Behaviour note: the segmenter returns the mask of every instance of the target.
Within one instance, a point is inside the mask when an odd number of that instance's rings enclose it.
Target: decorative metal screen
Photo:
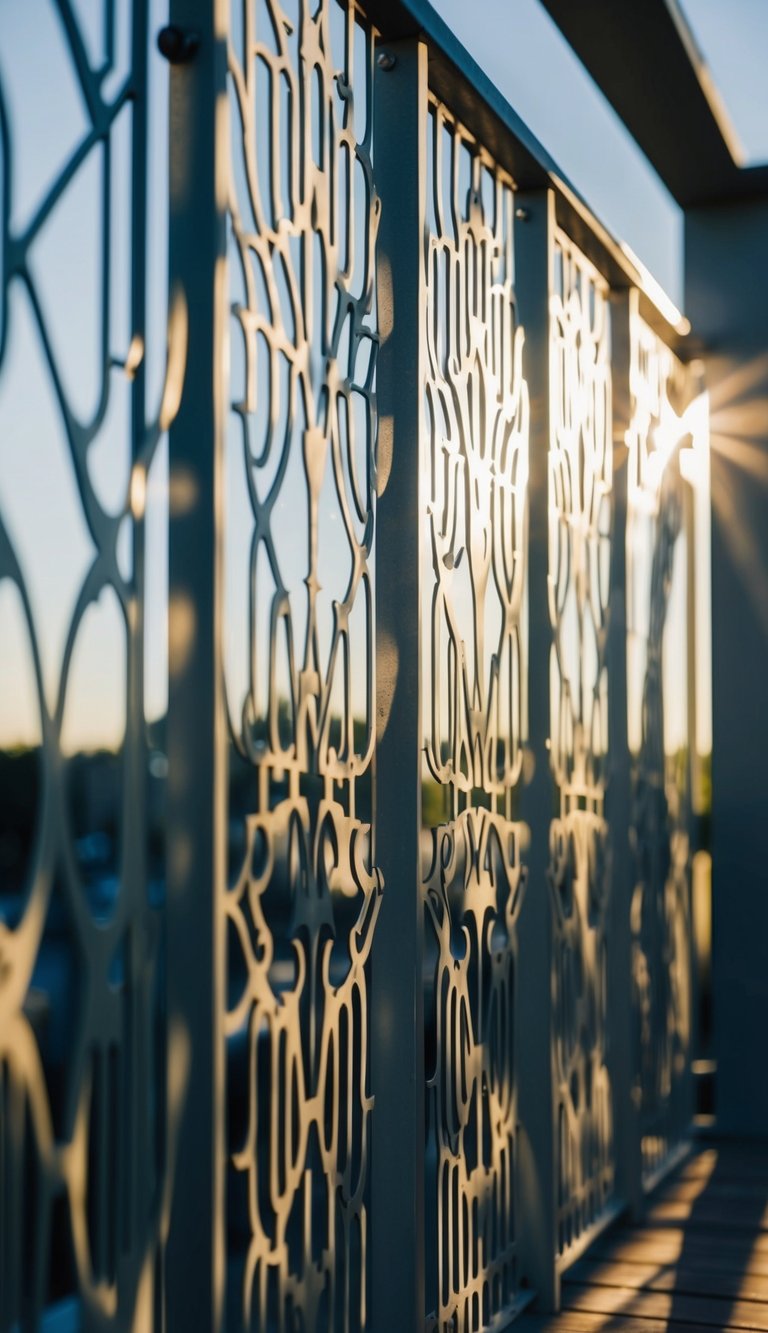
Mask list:
[[[512,183],[468,132],[438,104],[428,114],[428,231],[425,237],[427,378],[425,396],[422,681],[424,740],[422,806],[426,1043],[428,1091],[426,1180],[428,1329],[479,1331],[511,1307],[516,1294],[515,1141],[516,918],[521,888],[521,824],[515,820],[516,795],[522,779],[527,658],[524,608],[529,405],[523,370],[523,331],[517,320],[514,288]]]
[[[402,37],[404,8],[359,0],[173,0],[171,25],[166,0],[0,0],[0,1333],[74,1329],[183,1333],[191,1309],[207,1333],[360,1333],[489,1332],[506,1326],[526,1298],[554,1299],[560,1274],[616,1205],[613,1125],[634,1098],[640,1108],[644,1183],[650,1185],[687,1131],[691,1039],[689,788],[692,736],[692,567],[707,445],[705,400],[630,299],[631,391],[627,541],[629,752],[609,749],[607,640],[614,489],[609,283],[562,229],[574,212],[559,184],[432,36]],[[634,841],[632,916],[622,995],[608,997],[608,904],[627,902],[628,837]],[[634,793],[612,900],[605,802],[608,754]],[[635,1019],[634,1081],[608,1050],[609,1003]],[[621,262],[578,232],[597,265]],[[391,1320],[370,1306],[397,1285]],[[432,21],[415,3],[412,28]]]
[[[374,261],[378,211],[372,176],[372,38],[349,4],[300,5],[293,19],[273,0],[247,0],[234,6],[229,60],[233,146],[230,215],[232,409],[227,444],[226,580],[226,689],[230,725],[228,953],[228,1309],[233,1328],[358,1330],[366,1327],[367,1183],[370,1114],[367,968],[382,885],[374,862],[371,832],[374,663],[373,558],[376,430]]]
[[[2,152],[0,306],[0,1329],[37,1329],[44,1308],[56,1312],[62,1328],[151,1328],[154,1322],[164,1128],[162,998],[162,863],[163,687],[153,696],[145,680],[147,562],[163,562],[162,548],[147,550],[148,479],[161,434],[152,336],[147,331],[148,278],[146,193],[149,38],[146,6],[138,2],[103,24],[86,7],[34,2],[4,7],[0,23],[0,144]]]
[[[688,634],[689,482],[696,483],[697,459],[701,449],[696,414],[690,411],[690,374],[635,311],[630,324],[631,347],[627,559],[629,741],[633,765],[632,831],[635,887],[632,905],[633,985],[637,1049],[636,1062],[644,1178],[649,1184],[672,1150],[684,1139],[690,1122],[691,958],[689,803],[690,652]]]
[[[560,807],[550,829],[550,871],[554,923],[553,966],[558,1162],[558,1249],[563,1253],[600,1214],[612,1194],[614,1172],[612,1091],[607,1065],[607,945],[605,932],[609,874],[604,802],[608,745],[608,680],[606,650],[611,538],[612,428],[608,284],[560,229],[555,231],[552,252],[550,354],[549,560],[553,641],[551,661],[551,764]]]

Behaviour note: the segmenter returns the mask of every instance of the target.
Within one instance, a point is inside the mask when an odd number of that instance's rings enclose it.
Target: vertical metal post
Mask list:
[[[701,966],[696,925],[697,901],[696,857],[701,848],[701,792],[702,768],[698,742],[698,718],[700,705],[697,676],[697,650],[700,637],[698,619],[706,614],[709,582],[699,567],[700,546],[697,533],[701,519],[700,496],[696,486],[701,484],[695,475],[684,488],[684,522],[686,557],[686,637],[687,647],[686,670],[688,747],[688,817],[690,868],[689,873],[689,926],[688,941],[690,964],[690,1008],[691,1022],[684,1094],[692,1120],[699,1110],[698,1081],[692,1065],[701,1055]],[[688,369],[688,393],[693,400],[699,387],[700,376],[692,366]]]
[[[519,924],[518,1009],[518,1067],[520,1122],[518,1178],[522,1276],[537,1290],[539,1307],[553,1311],[559,1306],[559,1275],[557,1270],[556,1157],[556,1124],[553,1076],[554,1015],[553,1011],[552,908],[548,878],[550,825],[553,811],[553,788],[550,771],[550,660],[552,641],[549,606],[548,515],[550,420],[549,332],[550,248],[554,226],[554,196],[551,190],[518,195],[515,247],[516,292],[520,320],[525,331],[525,370],[531,401],[528,563],[529,647],[528,708],[530,780],[524,792],[522,815],[531,833],[527,856],[527,880]]]
[[[169,1230],[166,1243],[168,1333],[220,1329],[224,1288],[223,1143],[223,1060],[224,964],[222,894],[225,874],[225,761],[221,668],[221,549],[224,380],[227,129],[226,118],[226,0],[171,0],[170,19],[185,33],[196,33],[199,44],[191,60],[173,67],[170,82],[170,373],[182,374],[177,361],[186,344],[179,408],[170,431],[169,689],[168,737],[169,779],[167,885]]]
[[[689,843],[688,896],[688,928],[687,941],[689,964],[690,1006],[690,1021],[689,1042],[685,1066],[683,1096],[691,1122],[696,1113],[696,1083],[693,1071],[693,1062],[699,1054],[699,984],[697,946],[694,914],[696,909],[694,871],[694,859],[698,846],[696,810],[698,775],[696,714],[696,684],[695,661],[697,607],[696,566],[696,497],[692,485],[685,485],[683,492],[683,516],[686,559],[686,689],[688,746],[686,778],[688,787],[686,812]]]
[[[608,634],[609,706],[609,766],[605,808],[610,831],[611,859],[611,886],[608,927],[608,1018],[610,1038],[610,1071],[614,1094],[614,1119],[616,1147],[617,1194],[627,1203],[633,1216],[639,1216],[643,1207],[640,1130],[638,1108],[634,1092],[636,1052],[633,1031],[631,911],[633,877],[630,842],[632,800],[628,724],[627,675],[627,559],[628,459],[627,436],[631,413],[630,363],[631,355],[631,320],[636,311],[638,293],[633,290],[615,293],[612,300],[613,455],[613,513],[611,559],[610,615]]]
[[[136,929],[132,930],[128,954],[129,990],[134,1007],[127,1025],[125,1085],[121,1094],[125,1119],[125,1143],[131,1143],[131,1153],[124,1151],[116,1167],[123,1204],[124,1237],[132,1237],[146,1227],[158,1189],[154,1147],[157,1130],[146,1110],[146,1091],[154,1079],[150,1051],[155,1042],[156,1005],[148,980],[147,953],[156,954],[155,934],[158,914],[149,904],[147,894],[147,838],[134,836],[126,850],[126,882],[133,886]],[[133,257],[131,277],[131,329],[147,330],[148,164],[149,110],[148,59],[148,2],[134,3],[132,34],[132,62],[135,91],[131,153],[131,226]],[[134,526],[133,560],[136,595],[132,607],[133,633],[129,640],[128,681],[128,716],[136,720],[125,737],[125,795],[134,829],[138,828],[137,812],[146,834],[147,795],[144,656],[146,625],[146,523],[139,521]],[[142,358],[134,373],[131,388],[132,459],[135,464],[140,462],[148,410],[146,359]],[[138,1298],[135,1319],[149,1321],[151,1286],[145,1283]],[[157,1107],[164,1108],[164,1098],[158,1089]],[[146,1164],[140,1172],[131,1168],[134,1163]]]
[[[701,768],[697,739],[697,721],[699,702],[697,692],[696,661],[698,637],[698,619],[703,610],[699,606],[699,592],[700,582],[706,588],[706,580],[700,580],[697,559],[698,548],[697,539],[700,513],[695,479],[684,487],[685,504],[684,517],[687,586],[686,591],[687,624],[686,629],[687,653],[687,678],[688,776],[690,787],[691,822],[693,851],[696,850],[696,839],[693,833],[701,779]],[[688,376],[688,392],[693,398],[696,381],[696,375],[689,367]]]
[[[421,1329],[425,1316],[424,1273],[424,1044],[422,956],[423,924],[419,843],[421,822],[420,595],[421,526],[420,467],[424,382],[424,279],[422,249],[425,212],[427,81],[426,46],[411,40],[388,44],[380,54],[375,77],[374,170],[383,210],[378,245],[378,317],[382,341],[378,364],[379,460],[376,578],[377,612],[377,690],[376,859],[383,872],[385,887],[373,954],[372,1023],[373,1145],[372,1152],[372,1328],[375,1333]]]

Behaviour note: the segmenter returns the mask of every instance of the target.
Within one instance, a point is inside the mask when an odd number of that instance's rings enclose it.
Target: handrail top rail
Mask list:
[[[618,292],[634,286],[640,293],[640,311],[646,321],[684,362],[701,353],[690,337],[690,324],[658,282],[626,244],[615,238],[511,105],[492,79],[486,74],[428,0],[365,0],[364,10],[385,41],[419,36],[428,46],[430,86],[437,97],[460,119],[509,174],[520,191],[554,190],[558,221]]]

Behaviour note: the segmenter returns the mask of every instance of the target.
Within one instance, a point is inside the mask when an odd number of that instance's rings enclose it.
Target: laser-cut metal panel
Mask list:
[[[422,624],[423,806],[427,1100],[427,1328],[479,1330],[513,1308],[517,1293],[515,1190],[516,1087],[514,1059],[516,924],[522,881],[522,825],[514,819],[526,729],[525,517],[527,494],[529,402],[523,371],[523,331],[517,321],[514,288],[512,183],[477,142],[436,103],[427,115],[427,234],[425,238],[427,357],[423,490],[425,521]]]
[[[229,54],[232,142],[230,255],[232,404],[227,444],[225,681],[230,721],[228,952],[228,1320],[233,1328],[358,1330],[366,1327],[367,1197],[370,1120],[367,968],[382,885],[374,860],[371,827],[374,665],[375,377],[377,339],[373,282],[378,205],[371,170],[373,36],[349,4],[244,0],[233,5]]]
[[[551,825],[551,886],[554,912],[553,967],[556,1042],[554,1051],[557,1107],[559,1252],[564,1254],[610,1202],[614,1180],[613,1101],[607,1061],[606,912],[609,887],[607,833],[604,806],[608,744],[608,681],[606,654],[611,526],[612,436],[608,284],[559,228],[553,237],[550,309],[550,453],[549,524],[550,613],[553,635],[551,666],[551,765],[559,796],[559,811]]]
[[[160,441],[160,425],[148,403],[146,210],[148,6],[137,0],[117,20],[112,8],[42,2],[4,8],[0,18],[0,144],[2,151],[0,302],[0,1124],[0,1329],[37,1328],[44,1313],[55,1310],[79,1329],[152,1328],[163,1144],[161,964],[163,879],[159,786],[163,769],[161,724],[152,725],[152,768],[145,715],[146,511],[148,473]]]
[[[632,909],[633,955],[633,995],[636,1041],[636,1086],[641,1110],[642,1166],[647,1184],[687,1134],[691,1117],[689,1074],[691,1032],[690,859],[689,824],[689,607],[687,527],[691,516],[685,492],[700,479],[699,455],[705,445],[700,432],[700,401],[692,400],[690,374],[634,310],[630,322],[631,423],[628,433],[629,465],[627,551],[628,661],[628,728],[633,767],[632,833],[635,879]]]

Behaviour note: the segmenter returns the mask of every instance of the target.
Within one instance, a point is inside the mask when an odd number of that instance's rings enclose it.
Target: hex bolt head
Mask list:
[[[190,31],[185,31],[176,25],[167,25],[160,30],[157,36],[157,45],[160,52],[169,63],[175,65],[185,64],[192,60],[199,47],[199,37],[197,33]]]
[[[383,71],[387,72],[393,69],[396,64],[396,56],[390,52],[382,50],[377,54],[377,66]]]

